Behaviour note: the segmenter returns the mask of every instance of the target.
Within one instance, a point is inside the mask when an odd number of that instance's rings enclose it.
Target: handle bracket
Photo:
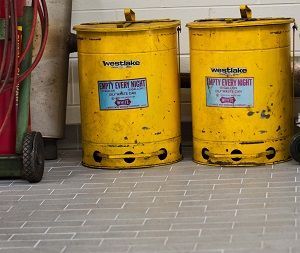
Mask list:
[[[240,8],[241,18],[244,19],[251,19],[252,17],[252,10],[246,5],[241,5]]]
[[[124,12],[125,18],[127,22],[134,22],[135,20],[135,13],[132,9],[128,8],[124,9]]]

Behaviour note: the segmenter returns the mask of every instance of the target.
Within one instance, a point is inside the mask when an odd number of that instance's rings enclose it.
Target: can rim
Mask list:
[[[181,24],[180,20],[164,19],[159,19],[155,20],[149,20],[127,21],[105,22],[97,22],[85,23],[78,25],[74,25],[73,29],[78,32],[111,32],[138,31],[153,30],[160,29],[177,27]],[[143,24],[145,25],[137,26],[133,26],[137,24]],[[107,27],[104,26],[107,25]],[[110,25],[111,27],[108,26]]]
[[[274,25],[287,24],[294,23],[295,19],[291,18],[287,18],[282,17],[278,18],[252,18],[248,19],[236,18],[231,18],[209,19],[202,19],[196,20],[185,25],[189,28],[216,28],[237,27],[242,27],[257,26]]]

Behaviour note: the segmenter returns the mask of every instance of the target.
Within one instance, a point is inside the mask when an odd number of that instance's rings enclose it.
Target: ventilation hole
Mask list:
[[[231,153],[232,155],[237,154],[242,154],[242,152],[241,151],[236,149],[237,150],[233,150]],[[232,160],[237,162],[241,160],[243,158],[232,158]]]
[[[180,143],[179,150],[180,155],[182,155],[182,143],[181,145]]]
[[[271,160],[272,159],[276,156],[276,150],[272,147],[269,148],[265,151],[269,152],[267,151],[271,151],[274,153],[267,155],[266,154],[267,159]]]
[[[206,148],[203,148],[202,151],[202,157],[206,160],[210,159],[209,158],[208,154],[206,153],[210,151]]]
[[[129,164],[134,162],[135,160],[135,158],[124,158],[124,160],[126,163],[130,163]],[[135,154],[133,152],[129,151],[124,154]]]
[[[97,163],[101,163],[102,159],[101,154],[99,151],[95,151],[93,154],[93,157],[94,159]]]
[[[158,156],[159,159],[161,160],[165,160],[166,159],[168,154],[167,150],[163,148],[164,149],[160,149],[160,151],[163,151],[163,153],[159,155]]]

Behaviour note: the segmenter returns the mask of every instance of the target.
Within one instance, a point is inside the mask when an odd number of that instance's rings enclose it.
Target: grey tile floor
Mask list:
[[[280,165],[249,168],[228,168],[200,166],[191,162],[191,149],[185,148],[185,159],[180,163],[168,166],[146,169],[121,171],[93,170],[80,166],[80,151],[61,151],[59,160],[46,163],[46,172],[42,183],[32,185],[20,180],[0,181],[0,252],[64,252],[91,252],[132,253],[174,252],[241,253],[300,253],[299,225],[300,217],[300,180],[299,165],[292,161]]]

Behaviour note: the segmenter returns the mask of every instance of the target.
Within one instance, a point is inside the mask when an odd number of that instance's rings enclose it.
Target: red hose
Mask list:
[[[42,40],[41,44],[40,49],[35,59],[30,68],[20,75],[18,79],[18,83],[20,83],[28,77],[33,70],[38,64],[41,59],[45,49],[49,31],[48,26],[49,28],[49,22],[48,11],[47,9],[45,0],[41,0],[41,4],[42,5],[38,6],[38,12],[40,17],[42,29]],[[42,13],[43,11],[43,15]]]
[[[18,32],[17,27],[17,15],[16,0],[10,0],[11,6],[12,6],[11,17],[11,29],[12,43],[11,47],[14,48],[14,53],[15,51],[14,58],[14,71],[12,87],[11,96],[8,109],[5,116],[4,120],[2,123],[0,130],[0,135],[1,135],[6,125],[11,114],[12,109],[15,102],[15,99],[17,87],[18,83],[17,84],[18,66],[18,56],[17,52],[18,48],[17,41]]]
[[[38,0],[34,0],[32,1],[33,9],[33,16],[31,32],[29,37],[28,41],[24,50],[20,56],[18,60],[18,63],[21,64],[21,63],[24,59],[26,55],[30,49],[32,44],[35,32],[35,30],[37,22],[37,16],[38,4]]]
[[[2,77],[6,61],[8,48],[8,41],[9,27],[7,24],[5,31],[5,38],[4,42],[3,51],[1,62],[0,69],[0,80],[2,80]],[[4,14],[4,19],[8,24],[9,17],[9,13],[8,7],[9,9],[8,3],[9,5],[8,0],[3,0],[5,1],[4,4],[5,13]]]
[[[7,63],[8,67],[6,71],[6,74],[4,80],[1,85],[0,88],[0,95],[2,92],[6,87],[9,81],[10,82],[12,81],[10,80],[9,80],[12,75],[12,71],[14,62],[13,60],[17,52],[15,51],[14,47],[17,42],[17,40],[14,36],[15,31],[13,29],[13,20],[11,23],[11,31],[7,33],[7,37],[10,32],[12,37],[11,40],[11,42],[9,58],[9,62]],[[12,1],[10,0],[9,3],[10,10],[9,15],[11,20],[13,19],[14,13],[12,5]]]
[[[41,59],[45,49],[48,36],[48,32],[49,20],[47,8],[45,0],[33,0],[34,14],[32,28],[30,36],[24,51],[20,54],[20,58],[18,58],[18,40],[17,42],[18,33],[17,26],[18,28],[17,17],[17,5],[16,0],[9,0],[10,13],[11,27],[11,42],[10,59],[7,73],[4,82],[0,75],[0,94],[7,85],[11,85],[11,95],[7,112],[6,112],[4,120],[1,125],[0,130],[0,136],[7,123],[12,111],[13,105],[15,102],[15,98],[18,85],[30,75],[33,70],[37,65]],[[40,48],[38,53],[33,63],[25,72],[18,76],[18,71],[21,63],[31,47],[33,42],[34,34],[35,29],[37,21],[37,12],[39,15],[41,24],[42,32],[42,39]],[[11,78],[12,71],[14,76]],[[2,67],[2,61],[1,64]]]

